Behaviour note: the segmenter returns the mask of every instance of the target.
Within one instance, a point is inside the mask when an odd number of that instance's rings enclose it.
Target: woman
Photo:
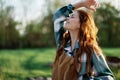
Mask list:
[[[59,9],[54,15],[54,27],[55,35],[57,46],[57,52],[55,60],[53,66],[52,80],[114,80],[113,75],[106,62],[102,53],[102,51],[98,45],[97,41],[96,40],[97,36],[97,31],[98,31],[91,14],[85,11],[81,10],[77,10],[78,8],[85,7],[91,10],[95,11],[96,10],[95,8],[100,4],[95,0],[89,0],[82,2],[78,2],[74,4],[70,4]]]

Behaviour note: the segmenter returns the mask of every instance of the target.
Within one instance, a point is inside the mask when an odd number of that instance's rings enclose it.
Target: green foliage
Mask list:
[[[35,23],[36,22],[31,23],[26,26],[26,32],[25,30],[24,40],[27,45],[26,47],[42,47],[55,46],[55,42],[53,25],[53,19],[52,21],[53,17],[51,13],[51,16],[50,14],[46,16],[45,16],[43,20],[41,22]]]
[[[25,33],[26,31],[24,38],[23,38],[25,42],[23,42],[27,44],[26,47],[46,47],[51,46],[49,47],[54,46],[55,46],[54,30],[53,19],[53,14],[52,12],[62,5],[61,2],[62,1],[58,1],[54,0],[56,1],[46,1],[47,7],[47,12],[50,13],[45,16],[44,17],[42,21],[38,22],[32,22],[26,26],[26,30]]]
[[[52,62],[53,62],[53,61],[55,57],[55,48],[42,48],[40,49],[27,49],[11,50],[1,50],[0,53],[0,80],[27,80],[28,76],[29,78],[32,77],[49,76],[53,75],[51,73],[51,67],[47,66]],[[103,52],[107,55],[115,56],[119,56],[120,58],[119,51],[120,53],[120,48],[103,48]],[[111,68],[116,78],[116,80],[119,80],[120,78],[120,69],[118,68],[112,68],[114,67]]]
[[[106,46],[113,46],[111,47],[116,46],[120,46],[120,42],[119,44],[120,38],[119,34],[120,30],[120,11],[116,9],[115,10],[115,6],[114,8],[110,3],[103,3],[100,8],[99,8],[95,14],[95,20],[97,24],[98,28],[99,26],[99,31],[100,29],[98,36],[99,34],[99,37],[101,45]]]
[[[3,8],[0,9],[0,48],[17,48],[19,43],[19,33],[16,29],[16,25],[19,24],[13,20],[12,13],[14,8],[10,6]]]

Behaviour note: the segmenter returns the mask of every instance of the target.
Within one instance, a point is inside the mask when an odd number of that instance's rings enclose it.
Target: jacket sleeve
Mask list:
[[[114,77],[112,72],[107,64],[107,63],[103,55],[96,55],[94,52],[92,55],[93,69],[95,73],[94,79],[92,80],[114,80]]]
[[[66,20],[66,16],[67,18],[71,12],[72,14],[72,10],[75,8],[70,4],[67,6],[65,6],[56,11],[54,15],[54,32],[57,46],[58,48],[60,45],[60,37],[65,31],[63,27],[64,21]]]

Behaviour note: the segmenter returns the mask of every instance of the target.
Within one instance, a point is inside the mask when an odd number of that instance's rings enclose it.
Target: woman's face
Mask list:
[[[80,28],[80,24],[79,15],[77,11],[75,11],[71,14],[69,15],[71,16],[67,17],[67,19],[64,24],[64,28],[67,30],[75,30]]]

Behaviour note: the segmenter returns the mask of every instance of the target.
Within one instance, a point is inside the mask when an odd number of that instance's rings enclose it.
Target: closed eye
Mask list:
[[[70,18],[74,18],[74,14],[72,14],[71,13]]]

